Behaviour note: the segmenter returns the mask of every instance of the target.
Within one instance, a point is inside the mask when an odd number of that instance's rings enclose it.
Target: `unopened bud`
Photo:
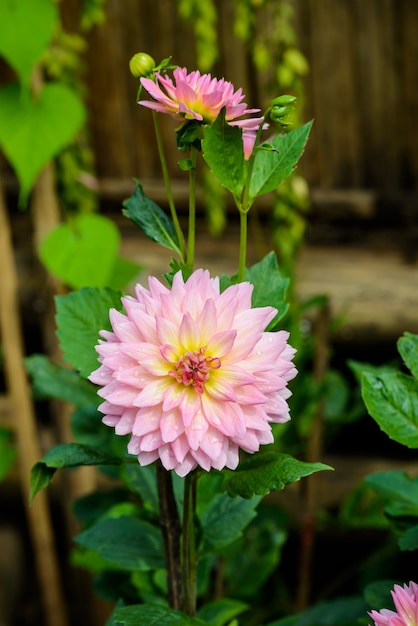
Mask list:
[[[129,63],[129,67],[132,74],[135,78],[147,77],[151,75],[155,67],[155,61],[151,56],[146,53],[141,52],[134,55],[131,59]]]
[[[282,123],[283,118],[287,116],[292,111],[292,107],[287,106],[283,106],[273,105],[272,109],[271,107],[270,117],[274,122],[278,123]]]
[[[285,106],[294,104],[296,100],[296,97],[291,95],[282,95],[272,100],[272,105]]]

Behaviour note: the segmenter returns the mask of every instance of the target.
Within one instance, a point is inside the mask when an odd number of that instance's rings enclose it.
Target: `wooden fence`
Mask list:
[[[416,122],[418,106],[418,4],[415,0],[293,0],[298,43],[311,66],[305,82],[306,100],[305,119],[315,118],[313,134],[303,161],[303,173],[314,188],[367,188],[383,193],[416,189],[418,178],[418,126]],[[172,54],[176,63],[192,68],[196,65],[193,26],[178,18],[178,6],[176,0],[107,0],[107,22],[90,34],[87,61],[88,106],[99,179],[159,179],[159,165],[155,149],[150,113],[135,104],[137,82],[128,71],[128,61],[136,51],[148,51],[156,60]],[[258,100],[258,95],[251,92],[252,85],[256,84],[242,43],[232,34],[236,1],[222,0],[218,4],[219,59],[213,73],[223,75],[237,86],[242,86],[250,104]],[[174,146],[173,121],[163,119],[164,140],[169,151],[170,169],[175,173],[178,154]],[[71,24],[71,8],[78,0],[62,2]]]

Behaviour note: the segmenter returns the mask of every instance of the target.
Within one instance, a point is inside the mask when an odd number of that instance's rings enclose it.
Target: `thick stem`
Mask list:
[[[167,573],[168,595],[170,606],[174,609],[181,609],[182,605],[182,578],[180,554],[180,543],[181,527],[173,489],[171,473],[159,463],[157,465],[157,481],[160,510],[160,521],[164,543],[164,550]]]
[[[197,560],[195,541],[195,528],[194,521],[196,501],[196,492],[197,476],[189,474],[185,480],[184,488],[182,554],[182,570],[183,576],[184,598],[183,611],[191,616],[195,615],[196,611]]]
[[[244,276],[246,264],[247,238],[247,228],[248,214],[246,211],[240,210],[240,233],[239,256],[238,281],[241,282],[244,280]]]
[[[188,235],[187,267],[192,270],[194,266],[195,246],[196,215],[196,172],[197,152],[195,148],[191,147],[190,158],[191,156],[192,165],[189,171],[189,212]]]
[[[165,185],[170,211],[180,246],[181,252],[181,261],[185,263],[185,246],[183,234],[178,218],[173,197],[164,150],[160,128],[158,121],[157,112],[152,111],[154,126],[158,149],[159,156],[161,164],[163,177]]]

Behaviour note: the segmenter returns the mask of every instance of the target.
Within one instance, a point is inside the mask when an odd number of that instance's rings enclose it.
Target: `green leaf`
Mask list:
[[[141,265],[128,259],[117,256],[114,261],[110,274],[105,285],[117,290],[124,288],[137,277],[142,267]]]
[[[157,513],[159,512],[159,505],[157,485],[156,468],[154,464],[146,466],[141,466],[135,463],[136,464],[128,464],[123,468],[122,477],[127,487],[137,494],[138,494],[145,508]]]
[[[259,149],[256,154],[254,164],[250,185],[250,191],[249,195],[251,200],[259,196],[275,190],[292,172],[303,153],[313,122],[309,122],[300,128],[291,131],[286,134],[280,134],[275,136],[271,143],[275,151]]]
[[[34,395],[39,398],[52,398],[64,400],[73,404],[79,407],[94,408],[98,406],[100,399],[97,395],[97,390],[95,386],[88,382],[80,378],[78,374],[69,368],[52,362],[45,355],[35,354],[25,359],[25,366],[32,380],[32,384]]]
[[[31,188],[43,167],[71,141],[84,122],[85,118],[85,109],[80,99],[70,88],[63,84],[48,83],[44,85],[41,92],[36,99],[32,99],[31,94],[20,89],[19,85],[13,84],[8,85],[0,90],[0,146],[16,172],[20,183],[20,201],[24,203]]]
[[[256,515],[255,510],[261,499],[255,496],[249,499],[231,497],[224,493],[219,493],[213,499],[209,505],[203,512],[200,517],[203,535],[203,539],[202,552],[220,551],[240,537],[245,528]]]
[[[127,200],[123,201],[123,214],[132,221],[152,240],[174,251],[181,257],[181,248],[173,222],[160,207],[144,194],[141,183],[136,181],[137,185],[133,195]]]
[[[375,420],[383,431],[392,439],[410,448],[418,448],[418,381],[411,377],[400,373],[384,373],[377,375],[366,372],[361,377],[362,396],[369,413]]]
[[[397,344],[398,350],[404,362],[409,369],[413,375],[415,379],[418,379],[418,336],[410,333],[406,333],[398,340]]]
[[[418,549],[418,524],[407,529],[399,539],[399,546],[401,550],[406,551],[413,551]]]
[[[235,472],[225,472],[225,489],[231,497],[240,496],[244,498],[251,498],[255,495],[263,496],[274,490],[281,490],[288,484],[292,483],[315,472],[325,470],[331,470],[331,467],[321,463],[309,463],[300,461],[286,454],[271,452],[266,452],[249,458],[239,465]]]
[[[242,131],[239,127],[230,126],[225,120],[225,109],[223,109],[213,124],[205,126],[204,131],[204,138],[202,142],[203,155],[212,172],[222,185],[230,191],[235,196],[240,196],[244,186],[244,156],[242,136]]]
[[[270,329],[274,327],[277,323],[285,314],[289,306],[285,301],[287,289],[289,284],[289,278],[283,276],[279,268],[276,256],[274,252],[270,252],[260,261],[245,271],[244,278],[253,284],[254,288],[252,296],[252,307],[274,306],[279,312],[269,325]]]
[[[389,501],[385,508],[386,512],[392,516],[418,516],[418,478],[412,478],[402,471],[395,470],[391,471],[377,472],[364,477],[364,482],[377,493],[385,498]]]
[[[74,443],[59,444],[50,449],[39,462],[34,465],[31,471],[30,482],[30,502],[41,489],[47,487],[51,481],[57,469],[77,467],[81,465],[113,465],[121,463],[121,459],[107,454],[98,449],[80,444]]]
[[[206,623],[199,619],[190,617],[182,612],[161,606],[147,604],[129,606],[120,608],[115,611],[113,617],[115,624],[120,624],[124,626],[203,626]]]
[[[73,365],[75,369],[80,370],[80,375],[86,378],[98,365],[97,354],[94,347],[98,342],[100,330],[111,330],[109,318],[109,309],[114,308],[120,311],[123,309],[120,299],[120,293],[108,288],[102,289],[91,287],[85,287],[80,290],[63,296],[55,297],[57,313],[56,317],[57,327],[57,333],[65,359]]]
[[[161,532],[154,526],[140,519],[130,516],[114,518],[106,518],[91,526],[75,537],[75,542],[87,549],[96,551],[101,557],[123,569],[131,571],[139,570],[160,569],[164,567],[164,552]]]
[[[389,608],[393,607],[393,600],[390,592],[393,588],[397,581],[391,580],[380,580],[369,584],[364,588],[363,594],[365,599],[372,608]]]
[[[367,617],[367,611],[370,608],[363,598],[359,596],[350,596],[347,597],[319,603],[303,613],[283,618],[273,622],[269,622],[266,626],[353,626],[358,624],[358,618]]]
[[[52,36],[54,28],[58,21],[58,14],[57,5],[51,0],[0,0],[0,56],[4,57],[17,73],[23,83],[28,84],[35,64],[39,59],[47,46]]]
[[[200,619],[204,622],[213,626],[225,626],[235,617],[246,611],[248,609],[248,605],[240,601],[224,598],[223,599],[211,602],[205,605],[198,611],[197,616]]]
[[[117,228],[111,220],[103,216],[95,214],[78,214],[65,224],[61,224],[48,233],[41,245],[39,250],[40,258],[48,270],[71,288],[76,289],[86,286],[109,287],[109,279],[113,269],[120,243],[120,236]]]

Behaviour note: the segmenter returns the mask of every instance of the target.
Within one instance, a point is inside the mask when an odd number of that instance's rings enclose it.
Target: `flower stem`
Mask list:
[[[188,235],[187,267],[192,271],[194,266],[195,246],[196,215],[196,174],[197,152],[195,148],[191,147],[190,158],[191,156],[192,165],[189,171],[189,212]]]
[[[177,508],[174,495],[171,473],[159,463],[157,465],[157,481],[160,511],[160,521],[164,543],[164,551],[167,573],[168,595],[170,606],[174,609],[181,609],[182,605],[182,578],[180,552],[180,541],[181,527]]]
[[[182,571],[183,577],[184,599],[183,608],[184,612],[191,616],[195,615],[196,611],[196,594],[197,572],[197,559],[195,541],[195,531],[194,520],[196,501],[196,495],[197,477],[193,474],[188,474],[185,479],[184,490],[182,552]]]
[[[179,243],[181,252],[181,262],[185,263],[185,246],[183,233],[179,222],[173,197],[164,150],[160,128],[156,111],[152,111],[154,126],[162,172],[167,194],[167,198],[172,218]]]
[[[239,255],[238,280],[240,282],[244,281],[244,276],[246,264],[247,240],[248,213],[247,211],[240,209],[240,232]]]

